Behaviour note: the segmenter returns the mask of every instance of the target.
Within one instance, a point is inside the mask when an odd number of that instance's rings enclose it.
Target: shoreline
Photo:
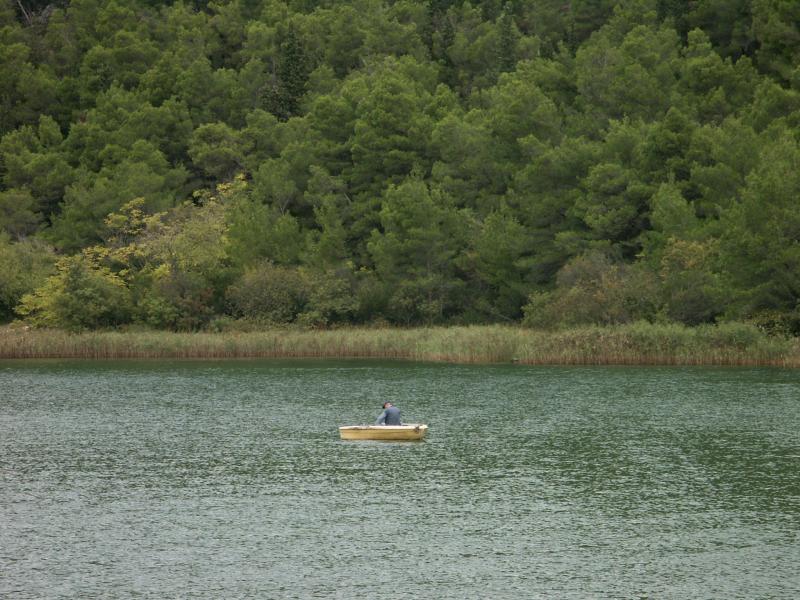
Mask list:
[[[517,326],[497,325],[402,328],[356,328],[321,330],[299,329],[270,329],[246,332],[201,332],[185,333],[161,331],[96,331],[73,333],[57,330],[39,330],[16,326],[0,327],[0,359],[162,359],[325,358],[398,359],[425,362],[441,362],[471,364],[576,365],[656,365],[761,366],[800,367],[800,339],[770,336],[751,325],[736,323],[691,328],[673,324],[653,324],[641,322],[627,325],[582,327],[555,331],[533,330]]]

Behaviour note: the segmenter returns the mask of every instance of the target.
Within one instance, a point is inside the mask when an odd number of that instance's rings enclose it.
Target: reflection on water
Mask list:
[[[368,362],[52,362],[0,362],[0,597],[107,597],[420,598],[787,598],[800,597],[800,373],[773,369],[573,368],[486,367]],[[336,427],[372,421],[386,398],[400,406],[407,421],[427,422],[431,428],[424,443],[342,442]]]

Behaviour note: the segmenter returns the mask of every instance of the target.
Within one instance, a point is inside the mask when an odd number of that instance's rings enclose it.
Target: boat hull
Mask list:
[[[418,441],[423,439],[427,431],[428,426],[424,424],[408,424],[410,425],[391,426],[377,425],[345,426],[339,427],[340,436],[342,440],[372,440],[395,441]]]

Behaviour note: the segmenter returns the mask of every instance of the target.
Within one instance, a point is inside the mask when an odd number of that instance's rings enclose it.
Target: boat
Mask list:
[[[340,436],[342,440],[373,440],[396,441],[418,441],[423,439],[429,427],[425,424],[406,424],[404,425],[367,425],[345,426],[339,427]]]

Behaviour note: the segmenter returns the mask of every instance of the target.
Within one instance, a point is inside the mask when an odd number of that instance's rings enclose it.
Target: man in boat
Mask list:
[[[383,412],[380,414],[375,423],[377,425],[402,425],[401,421],[400,410],[389,401],[383,403]]]

